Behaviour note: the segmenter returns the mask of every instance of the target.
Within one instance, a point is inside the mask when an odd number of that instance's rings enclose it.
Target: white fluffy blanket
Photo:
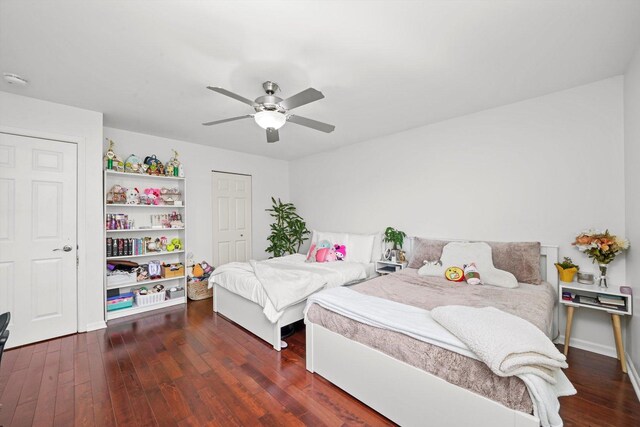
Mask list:
[[[568,367],[566,358],[553,344],[545,334],[526,320],[492,307],[477,308],[462,306],[442,306],[431,310],[432,317],[458,338],[485,363],[498,376],[517,376],[523,380],[527,386],[534,405],[534,411],[543,426],[562,426],[563,424],[558,412],[559,406],[558,397],[576,394],[575,389],[560,369]]]

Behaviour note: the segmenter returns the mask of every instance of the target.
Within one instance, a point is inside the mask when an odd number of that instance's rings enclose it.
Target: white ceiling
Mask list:
[[[0,82],[0,90],[104,112],[104,125],[283,159],[291,159],[457,116],[622,74],[640,38],[640,1],[390,1],[229,1],[21,1],[0,0],[0,72],[18,73],[32,82],[24,89]],[[267,145],[264,131],[249,119],[205,128],[200,123],[251,113],[251,107],[205,89],[206,85],[221,86],[252,99],[262,94],[261,83],[267,79],[279,82],[283,99],[311,86],[322,91],[327,98],[295,110],[296,114],[337,125],[334,133],[326,134],[288,123],[280,131],[281,142]]]

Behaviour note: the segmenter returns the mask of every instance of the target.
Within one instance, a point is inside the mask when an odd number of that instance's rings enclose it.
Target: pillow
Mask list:
[[[375,234],[374,235],[374,240],[372,249],[372,253],[370,262],[374,262],[382,260],[383,252],[383,244],[382,237],[383,239],[382,233],[377,233]]]
[[[496,268],[511,272],[517,278],[518,282],[538,285],[542,283],[540,271],[540,254],[541,246],[539,242],[486,242],[491,246],[493,261]]]
[[[475,263],[484,284],[507,288],[518,288],[518,282],[516,278],[512,273],[502,270],[497,269],[493,263],[491,246],[484,242],[449,242],[444,247],[440,259],[441,263],[428,263],[419,269],[418,274],[424,276],[434,276],[443,277],[446,269],[450,267],[455,266],[462,268],[466,264]]]
[[[422,267],[425,261],[438,261],[441,257],[443,248],[450,241],[428,239],[416,237],[413,243],[413,248],[409,263],[407,268],[414,268],[418,269]]]
[[[349,234],[348,237],[348,249],[346,257],[346,261],[364,263],[370,263],[372,257],[375,235]]]

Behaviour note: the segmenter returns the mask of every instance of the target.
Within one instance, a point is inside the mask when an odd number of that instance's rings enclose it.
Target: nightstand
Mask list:
[[[620,316],[632,316],[632,296],[627,294],[623,294],[610,288],[601,288],[596,285],[585,285],[577,283],[568,283],[560,282],[560,289],[559,302],[566,306],[566,312],[567,316],[565,336],[564,355],[568,354],[571,330],[574,312],[578,308],[590,309],[603,311],[610,314],[612,323],[616,347],[617,357],[620,361],[623,373],[627,373],[627,368],[624,347],[622,339],[621,324]],[[563,299],[563,293],[570,292],[572,300],[567,300]]]
[[[375,272],[382,275],[396,272],[401,270],[407,267],[408,262],[393,262],[384,260],[380,260],[375,263]]]

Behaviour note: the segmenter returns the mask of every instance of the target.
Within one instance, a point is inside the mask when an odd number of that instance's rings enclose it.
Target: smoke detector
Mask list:
[[[26,86],[28,83],[28,81],[22,77],[16,74],[10,73],[3,73],[4,79],[4,80],[10,84],[18,86]]]

